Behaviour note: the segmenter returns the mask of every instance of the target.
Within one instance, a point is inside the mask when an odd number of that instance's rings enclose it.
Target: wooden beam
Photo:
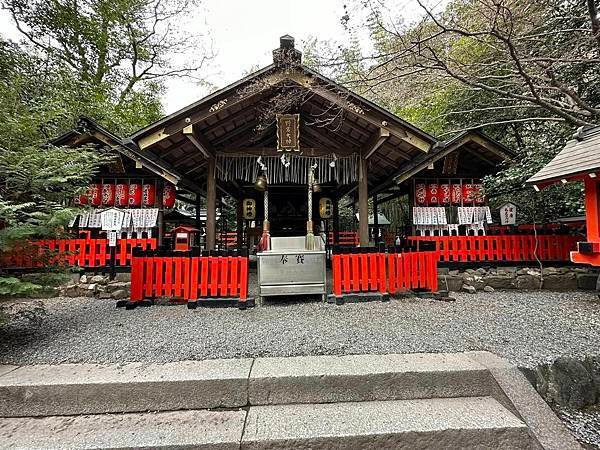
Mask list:
[[[494,167],[498,166],[499,162],[495,162],[491,160],[483,155],[465,145],[465,146],[461,148],[463,149],[475,157],[482,160],[483,161],[493,167]]]
[[[384,120],[380,120],[355,105],[353,105],[341,96],[325,87],[310,84],[305,86],[317,95],[336,105],[344,110],[353,114],[371,124],[377,127],[385,126],[395,136],[424,152],[428,152],[431,148],[431,144],[402,127]]]
[[[391,193],[389,195],[378,200],[379,205],[380,205],[387,202],[407,194],[407,192],[403,190],[397,192]]]
[[[304,133],[308,134],[318,141],[323,143],[327,146],[329,146],[337,150],[342,150],[339,141],[336,141],[326,135],[324,131],[320,133],[315,129],[303,122],[303,126],[301,130],[301,134]]]
[[[165,131],[165,128],[163,128],[147,136],[140,138],[137,144],[141,151],[149,147],[170,136],[171,134]]]
[[[215,147],[220,145],[223,143],[249,131],[256,127],[257,123],[256,121],[251,121],[239,126],[235,127],[232,131],[228,132],[227,131],[221,136],[215,139],[213,143]],[[243,136],[244,140],[249,141],[251,140],[247,136]]]
[[[194,145],[207,159],[213,157],[213,153],[210,150],[210,145],[203,139],[198,135],[194,133],[193,125],[190,124],[183,129],[183,133]]]
[[[361,152],[364,156],[364,159],[367,160],[383,145],[390,136],[390,131],[384,128],[379,128],[377,133],[375,133],[362,149]]]

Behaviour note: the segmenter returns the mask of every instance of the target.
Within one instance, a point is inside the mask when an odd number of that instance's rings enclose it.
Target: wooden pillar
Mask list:
[[[208,159],[207,176],[207,208],[206,231],[206,245],[207,250],[215,250],[216,238],[216,188],[215,159],[211,157]]]
[[[339,245],[339,202],[340,200],[337,192],[335,192],[332,199],[333,203],[333,222],[332,226],[333,240],[333,245]]]
[[[373,209],[374,223],[373,227],[374,241],[376,247],[380,240],[379,237],[379,233],[378,212],[378,197],[376,193],[373,197]]]
[[[585,208],[586,218],[587,240],[589,242],[600,242],[600,196],[599,183],[594,179],[586,177],[584,182],[585,190]]]
[[[369,245],[368,207],[368,180],[367,161],[361,156],[360,160],[359,171],[358,189],[359,217],[359,230],[360,246],[365,247]]]
[[[240,252],[244,243],[243,235],[244,231],[243,200],[242,198],[237,198],[236,219],[236,224],[237,244],[237,248]]]
[[[162,247],[164,242],[164,236],[165,232],[164,219],[163,194],[163,190],[164,184],[162,179],[158,179],[156,185],[156,203],[159,209],[157,219],[158,237],[157,242],[159,247]]]

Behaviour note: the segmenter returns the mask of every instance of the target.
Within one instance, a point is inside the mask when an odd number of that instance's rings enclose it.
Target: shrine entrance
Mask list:
[[[307,212],[307,203],[306,186],[300,186],[290,185],[270,188],[269,197],[269,207],[270,227],[271,235],[275,237],[296,236],[304,235],[306,231]]]

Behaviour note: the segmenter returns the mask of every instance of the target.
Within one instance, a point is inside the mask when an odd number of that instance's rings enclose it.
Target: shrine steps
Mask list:
[[[0,440],[0,448],[243,448],[449,448],[578,448],[574,440],[520,372],[502,360],[486,352],[461,354],[368,355],[192,361],[155,365],[137,363],[115,366],[68,364],[56,366],[0,367]]]

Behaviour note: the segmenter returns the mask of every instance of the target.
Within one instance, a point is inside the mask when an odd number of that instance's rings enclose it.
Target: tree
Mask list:
[[[355,72],[353,83],[359,84],[367,96],[443,140],[462,130],[481,129],[517,152],[515,164],[484,180],[493,207],[507,199],[521,205],[521,220],[552,220],[557,217],[582,213],[581,187],[577,185],[543,191],[535,195],[524,181],[552,158],[572,135],[576,126],[600,123],[600,84],[597,9],[592,2],[565,1],[477,0],[452,0],[441,13],[419,0],[424,17],[412,23],[393,16],[387,2],[366,0],[355,3],[368,7],[368,20],[356,19],[357,10],[350,9],[344,20],[353,33],[366,27],[372,39],[374,52],[360,57],[363,64],[368,63],[362,72]],[[343,58],[337,58],[334,63],[344,62]],[[360,20],[358,27],[351,25]]]
[[[130,99],[136,85],[160,82],[167,78],[176,76],[197,77],[197,72],[210,56],[202,47],[199,37],[182,32],[181,23],[187,14],[199,3],[195,0],[58,0],[49,2],[44,0],[5,0],[3,6],[11,15],[19,30],[30,43],[45,54],[53,55],[76,73],[79,80],[93,86],[109,85],[119,105]],[[178,65],[174,62],[185,53],[185,64]],[[191,49],[196,56],[190,57]]]
[[[456,82],[465,90],[492,96],[500,101],[496,108],[501,112],[511,109],[529,109],[529,116],[491,122],[500,124],[530,121],[560,121],[577,126],[589,125],[600,122],[600,74],[597,69],[600,58],[600,36],[597,8],[593,0],[589,0],[586,5],[577,0],[558,1],[496,0],[454,0],[441,14],[417,0],[426,17],[414,26],[407,26],[390,17],[383,17],[378,2],[365,1],[372,9],[370,25],[377,53],[368,57],[375,62],[362,78],[370,84],[392,81],[423,75]]]

